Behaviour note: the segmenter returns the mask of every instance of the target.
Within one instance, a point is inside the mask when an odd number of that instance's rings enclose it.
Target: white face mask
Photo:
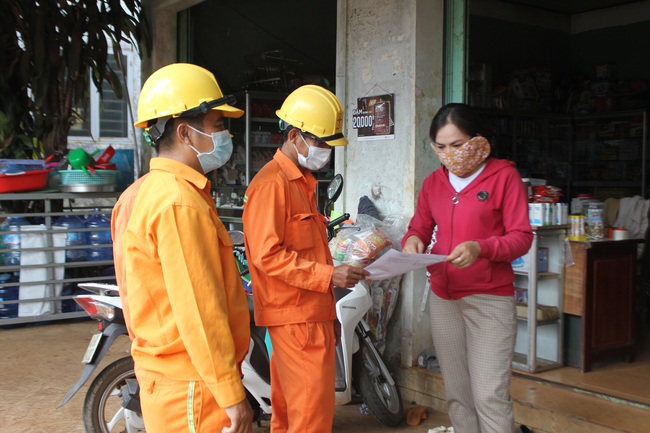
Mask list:
[[[214,146],[212,152],[200,153],[197,149],[190,145],[191,148],[197,153],[197,157],[202,168],[205,174],[222,166],[230,159],[233,149],[233,144],[228,129],[210,134],[205,133],[189,125],[186,126],[201,134],[212,138],[213,144]]]
[[[294,145],[298,158],[299,164],[304,167],[310,170],[318,170],[325,166],[329,162],[331,154],[331,148],[326,149],[314,146],[310,146],[306,141],[301,133],[300,134],[301,138],[308,148],[308,153],[307,157],[303,156],[297,149],[295,145]]]

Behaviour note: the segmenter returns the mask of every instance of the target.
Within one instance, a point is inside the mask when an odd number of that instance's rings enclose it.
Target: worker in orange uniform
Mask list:
[[[138,179],[132,184],[121,194],[113,208],[111,219],[111,232],[113,243],[113,254],[115,274],[120,294],[126,327],[130,337],[133,341],[134,337],[131,326],[128,303],[128,299],[126,295],[126,277],[124,274],[124,256],[122,248],[122,236],[125,230],[132,212],[136,197],[141,185],[147,177],[148,173]]]
[[[328,164],[333,146],[343,146],[348,144],[342,133],[343,108],[335,95],[324,88],[314,85],[304,85],[290,94],[276,113],[279,117],[284,143],[271,160],[253,178],[246,192],[243,216],[245,243],[252,282],[256,325],[267,327],[273,348],[271,360],[271,400],[272,406],[271,433],[291,432],[332,433],[335,396],[335,341],[341,329],[335,330],[335,301],[333,285],[349,289],[369,274],[364,269],[346,265],[334,266],[328,245],[325,218],[319,214],[316,197],[317,182],[311,172]]]
[[[210,183],[204,175],[224,164],[232,153],[231,137],[224,124],[224,117],[241,117],[243,111],[228,104],[232,99],[224,96],[212,73],[198,66],[189,64],[172,64],[159,69],[147,79],[140,94],[136,127],[145,128],[145,138],[156,148],[158,156],[151,160],[149,173],[124,192],[113,211],[112,229],[115,246],[116,274],[132,341],[131,351],[140,388],[140,398],[146,430],[153,432],[195,432],[252,433],[252,413],[242,382],[241,363],[248,349],[250,336],[248,308],[229,236],[218,215],[210,194]]]

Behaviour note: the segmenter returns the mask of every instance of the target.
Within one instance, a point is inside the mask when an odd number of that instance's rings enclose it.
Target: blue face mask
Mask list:
[[[197,149],[190,145],[191,148],[197,153],[197,157],[202,168],[205,174],[222,166],[230,159],[233,149],[233,144],[228,129],[210,134],[205,133],[189,125],[186,126],[201,134],[212,138],[213,144],[214,146],[212,152],[200,153]]]

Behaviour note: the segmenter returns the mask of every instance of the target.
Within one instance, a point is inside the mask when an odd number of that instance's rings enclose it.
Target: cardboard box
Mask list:
[[[537,312],[536,316],[538,321],[544,321],[557,320],[559,317],[559,309],[554,306],[549,306],[538,304],[537,308]],[[524,303],[518,303],[516,306],[516,313],[518,318],[526,319],[528,316],[528,305]]]

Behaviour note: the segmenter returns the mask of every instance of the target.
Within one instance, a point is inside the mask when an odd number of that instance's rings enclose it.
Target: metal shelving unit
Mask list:
[[[268,148],[272,149],[279,148],[282,144],[262,143],[256,143],[253,139],[253,133],[259,132],[253,129],[257,126],[264,132],[269,132],[266,130],[271,129],[276,133],[279,129],[278,124],[279,120],[272,109],[271,117],[253,117],[252,105],[258,102],[271,103],[279,108],[286,95],[281,93],[250,91],[245,92],[245,93],[245,103],[246,105],[244,118],[245,120],[245,139],[246,161],[246,185],[248,185],[253,175],[250,157],[253,148]]]
[[[69,285],[76,287],[78,283],[91,281],[97,282],[114,280],[114,276],[104,275],[83,275],[85,270],[92,274],[96,271],[108,268],[113,265],[113,260],[68,262],[55,262],[55,252],[92,247],[91,245],[68,246],[55,246],[54,233],[67,232],[63,229],[53,228],[54,223],[58,217],[71,214],[83,217],[96,213],[95,209],[99,208],[101,213],[110,215],[113,206],[121,192],[74,193],[40,192],[14,193],[0,194],[0,222],[10,216],[20,216],[32,219],[42,219],[42,229],[29,229],[30,234],[43,235],[45,247],[10,249],[1,248],[0,253],[18,251],[23,252],[44,252],[46,256],[45,263],[34,264],[4,265],[0,266],[0,273],[19,273],[23,270],[44,270],[45,277],[39,280],[24,282],[14,282],[0,283],[0,288],[18,286],[19,291],[37,286],[45,286],[43,297],[14,300],[0,300],[0,305],[28,303],[50,303],[45,314],[13,317],[0,319],[0,326],[83,317],[88,316],[85,311],[65,311],[64,304],[70,305],[73,294],[64,294],[63,288]],[[25,213],[9,212],[4,203],[9,201],[20,201],[33,204],[42,203],[42,211]],[[61,199],[64,205],[62,212],[53,211],[53,202]],[[75,232],[88,232],[97,230],[92,228],[76,228],[71,230]],[[4,234],[17,232],[0,231],[0,240]],[[111,248],[112,244],[92,246]],[[62,273],[64,278],[56,277]]]
[[[562,367],[564,362],[563,349],[563,315],[562,310],[565,257],[565,245],[567,225],[533,227],[534,239],[528,254],[528,266],[526,270],[515,271],[516,278],[515,285],[518,292],[526,294],[527,304],[525,317],[518,316],[518,330],[515,348],[514,368],[529,372],[536,372]],[[548,272],[538,272],[538,254],[540,247],[548,248]],[[538,308],[541,305],[556,309],[557,316],[547,320],[538,319]]]
[[[485,131],[497,157],[515,161],[522,177],[547,179],[548,184],[562,188],[566,197],[574,197],[580,193],[589,193],[605,197],[618,197],[638,195],[648,197],[648,165],[647,134],[648,112],[644,110],[616,111],[601,113],[577,114],[529,113],[505,110],[478,109],[484,120]]]
[[[577,193],[592,193],[597,196],[612,197],[619,197],[639,195],[646,198],[648,193],[648,182],[647,111],[615,111],[613,112],[574,115],[572,119],[574,134],[572,141],[572,154],[570,159],[572,168],[571,189]]]

